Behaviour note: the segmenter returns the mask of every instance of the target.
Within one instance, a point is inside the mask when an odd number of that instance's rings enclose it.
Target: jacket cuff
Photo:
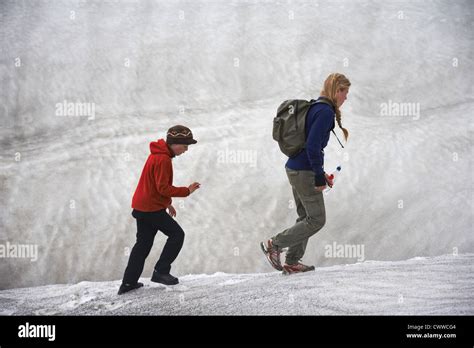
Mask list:
[[[324,171],[322,174],[315,175],[315,186],[325,186],[327,184],[326,179]]]

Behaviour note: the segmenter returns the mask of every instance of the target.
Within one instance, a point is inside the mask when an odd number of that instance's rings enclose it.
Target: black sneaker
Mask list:
[[[124,284],[122,283],[119,289],[118,294],[119,295],[123,294],[132,290],[137,289],[141,287],[143,287],[143,283],[138,282],[135,284]]]
[[[160,283],[166,285],[175,285],[179,283],[178,278],[175,277],[169,274],[162,274],[158,273],[155,271],[151,279],[152,282]]]

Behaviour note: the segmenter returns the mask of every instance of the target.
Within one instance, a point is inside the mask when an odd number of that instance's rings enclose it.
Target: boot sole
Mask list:
[[[143,285],[142,283],[141,285],[128,289],[124,291],[119,290],[117,294],[120,295],[127,293],[131,291],[136,290],[144,286]]]
[[[295,271],[289,270],[283,266],[283,269],[282,274],[284,275],[288,275],[300,273],[304,273],[312,271],[315,271],[315,267],[313,265],[312,268],[308,269],[304,271]]]
[[[161,284],[171,286],[171,285],[175,285],[179,284],[179,281],[171,283],[168,283],[156,280],[150,279],[152,282]]]

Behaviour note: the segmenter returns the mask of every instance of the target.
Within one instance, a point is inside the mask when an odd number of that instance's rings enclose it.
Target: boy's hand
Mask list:
[[[168,208],[168,212],[170,216],[174,217],[176,216],[176,212],[175,208],[171,205],[169,205]]]
[[[190,192],[191,193],[192,193],[200,187],[200,184],[197,182],[195,182],[191,184],[188,188]]]

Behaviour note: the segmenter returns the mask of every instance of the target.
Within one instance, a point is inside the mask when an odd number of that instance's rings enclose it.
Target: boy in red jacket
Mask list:
[[[193,138],[190,128],[178,125],[168,129],[166,141],[162,139],[150,143],[151,152],[144,166],[139,182],[132,200],[133,216],[137,222],[137,240],[131,252],[118,295],[144,286],[138,280],[143,270],[146,257],[148,256],[153,244],[154,238],[158,230],[164,233],[168,238],[160,257],[154,268],[154,272],[151,281],[169,285],[178,284],[178,279],[170,274],[171,265],[178,255],[184,242],[184,231],[172,217],[176,216],[176,211],[172,205],[172,197],[186,197],[199,188],[200,184],[195,182],[188,187],[176,187],[172,185],[173,179],[172,158],[180,155],[187,151],[188,145],[198,143]]]

